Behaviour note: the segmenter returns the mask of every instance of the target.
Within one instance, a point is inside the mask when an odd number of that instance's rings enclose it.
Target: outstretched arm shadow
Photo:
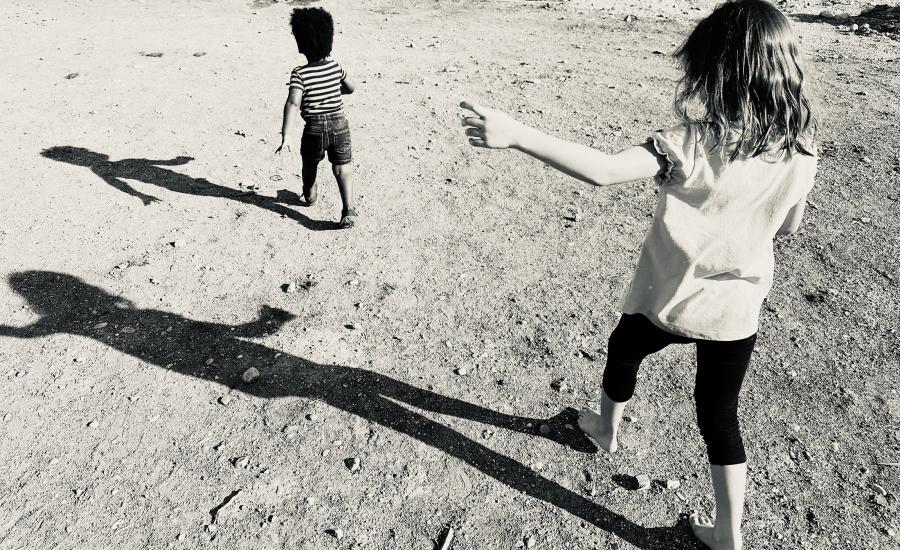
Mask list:
[[[645,528],[587,498],[544,477],[524,465],[400,404],[521,431],[524,423],[532,420],[503,414],[456,399],[445,397],[367,370],[338,365],[319,364],[240,338],[259,336],[278,329],[293,317],[288,312],[264,307],[258,320],[235,326],[197,321],[159,310],[117,306],[121,299],[69,275],[35,271],[15,274],[9,278],[12,288],[28,300],[33,310],[48,320],[23,328],[0,326],[0,335],[31,338],[59,332],[90,337],[151,364],[230,387],[263,398],[295,396],[317,400],[406,435],[458,459],[515,490],[554,505],[642,549],[699,548],[682,521],[674,527]],[[110,337],[106,328],[128,325],[142,328],[127,338]],[[241,373],[249,366],[255,366],[264,374],[253,384],[242,384]],[[103,312],[106,325],[98,329],[98,316],[91,311]],[[204,359],[212,354],[222,360],[207,366]]]

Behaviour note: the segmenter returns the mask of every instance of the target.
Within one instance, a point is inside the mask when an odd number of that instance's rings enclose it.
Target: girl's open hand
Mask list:
[[[466,128],[466,133],[472,146],[496,149],[515,147],[523,129],[524,125],[502,111],[489,108],[468,101],[464,101],[459,104],[461,108],[474,112],[476,116],[462,117],[462,126]]]

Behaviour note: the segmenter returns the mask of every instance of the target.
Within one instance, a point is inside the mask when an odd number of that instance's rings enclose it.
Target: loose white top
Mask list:
[[[657,133],[651,139],[659,153],[667,158],[668,170],[656,178],[660,192],[652,225],[645,239],[631,285],[622,305],[622,312],[642,314],[659,327],[670,332],[694,338],[725,341],[742,339],[757,333],[760,308],[772,285],[774,266],[773,240],[791,208],[804,199],[813,186],[818,158],[797,153],[749,157],[743,154],[730,161],[730,151],[712,150],[702,140],[697,129],[687,125],[680,125]]]

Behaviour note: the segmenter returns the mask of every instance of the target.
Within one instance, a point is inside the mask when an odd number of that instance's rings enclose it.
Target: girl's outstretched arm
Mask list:
[[[519,150],[575,178],[593,185],[609,185],[654,177],[666,169],[666,160],[658,154],[651,143],[631,147],[615,154],[607,154],[589,147],[564,140],[551,136],[517,121],[506,113],[464,100],[459,106],[474,112],[476,116],[463,117],[462,122],[471,145],[493,149],[512,148]]]

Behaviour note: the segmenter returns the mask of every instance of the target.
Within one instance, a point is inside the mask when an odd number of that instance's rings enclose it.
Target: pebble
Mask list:
[[[9,421],[12,417],[12,414],[10,413],[6,413],[3,417],[3,421],[5,422]]]
[[[551,383],[551,388],[559,392],[563,392],[568,391],[569,387],[564,377],[556,380]]]
[[[224,406],[228,406],[232,400],[230,396],[226,395],[224,395],[219,398],[218,402]]]
[[[286,293],[295,293],[297,289],[295,283],[291,282],[290,283],[286,283],[282,285],[282,290]]]
[[[525,540],[525,547],[530,549],[531,548],[535,547],[537,543],[536,538],[532,536],[528,536]]]
[[[121,332],[125,334],[134,334],[136,331],[136,329],[132,327],[128,326],[121,328]]]
[[[108,324],[107,322],[102,322],[98,323],[92,328],[96,329],[100,329],[104,328],[109,325]]]
[[[355,457],[351,457],[344,460],[345,465],[350,472],[354,473],[359,471],[361,467],[361,463],[359,459]]]
[[[676,490],[680,488],[681,484],[679,480],[670,479],[663,482],[663,488],[670,490]]]
[[[185,242],[184,240],[179,239],[177,240],[172,241],[168,244],[175,248],[179,248],[184,247],[186,243]]]
[[[539,428],[540,433],[545,435],[550,434],[551,430],[550,426],[545,424],[541,424]]]
[[[246,383],[250,383],[256,380],[260,375],[259,370],[254,367],[249,367],[242,375],[242,380]]]
[[[635,478],[636,484],[637,482],[638,489],[644,489],[650,486],[651,481],[649,477],[645,474],[638,474]]]
[[[250,459],[246,456],[240,456],[242,457],[237,457],[232,460],[233,465],[238,468],[245,468],[249,465]]]
[[[182,541],[186,538],[184,533],[179,533],[176,538],[177,541]]]
[[[829,19],[834,18],[834,13],[828,10],[824,10],[819,13],[820,17]]]
[[[206,52],[204,51],[198,51],[200,52],[196,52],[192,55],[195,57],[201,57],[206,55]]]
[[[94,420],[87,422],[87,427],[92,428],[97,426],[98,422]]]
[[[467,376],[469,373],[469,369],[466,367],[459,367],[454,371],[460,376]]]
[[[855,23],[853,24],[851,24],[849,28],[851,30],[849,31],[855,32],[859,30],[859,25]]]
[[[874,491],[883,496],[887,496],[888,493],[886,489],[880,485],[876,483],[873,483],[871,487]]]
[[[208,366],[213,364],[214,360],[213,358],[208,358],[205,363]]]
[[[79,363],[83,363],[86,359],[83,357],[79,356],[74,359],[74,362]]]
[[[328,531],[335,539],[340,540],[344,537],[344,533],[342,529],[332,529]]]
[[[318,415],[314,414],[311,413],[311,414],[306,415],[306,418],[311,421],[315,421],[319,419]]]

